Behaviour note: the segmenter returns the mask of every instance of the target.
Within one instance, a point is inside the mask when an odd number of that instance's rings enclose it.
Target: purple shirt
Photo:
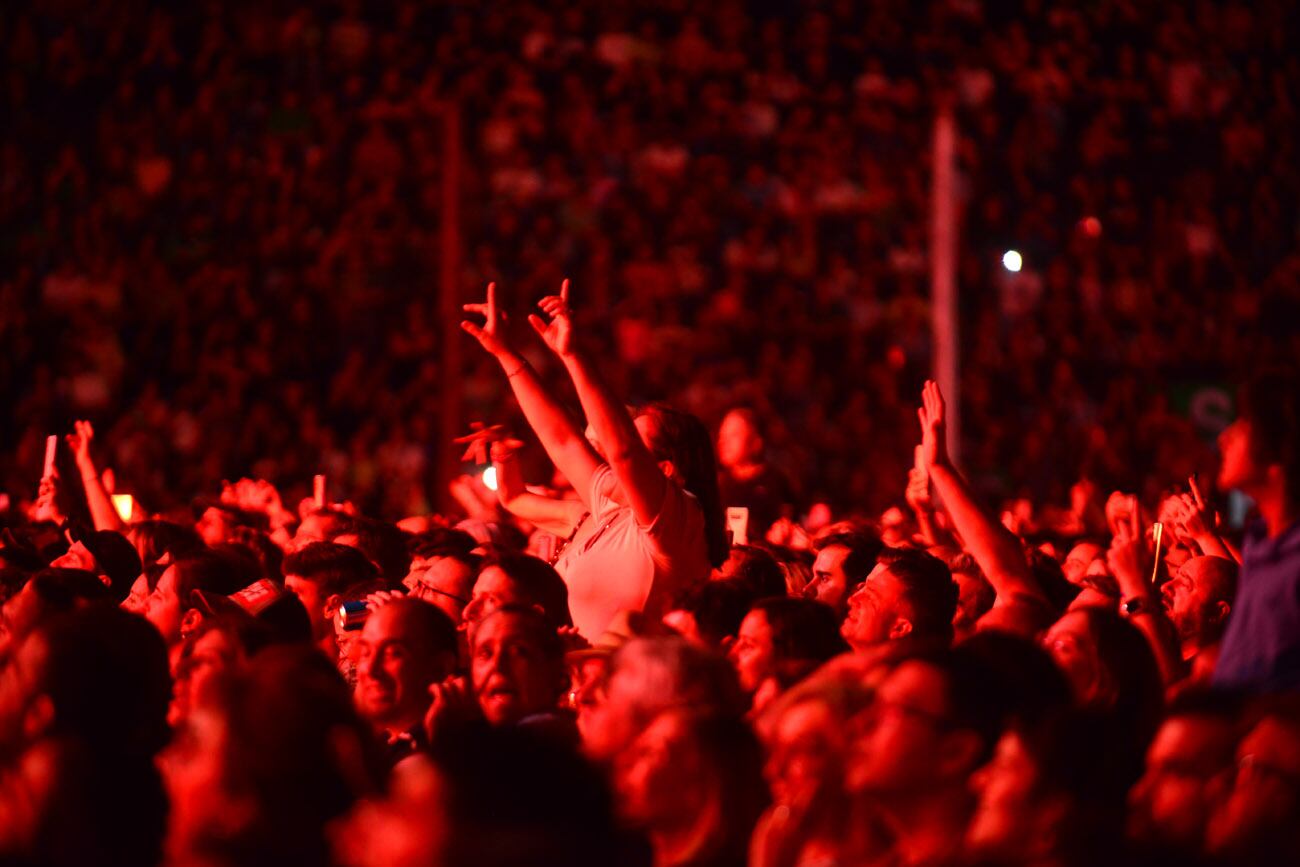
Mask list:
[[[1274,691],[1300,688],[1300,521],[1296,521],[1273,540],[1268,537],[1263,521],[1248,527],[1243,546],[1242,566],[1236,596],[1212,680],[1213,686],[1258,691]]]

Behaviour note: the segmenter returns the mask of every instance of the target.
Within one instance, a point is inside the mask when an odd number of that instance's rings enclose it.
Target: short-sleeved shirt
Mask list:
[[[672,481],[667,484],[659,513],[647,526],[639,523],[631,507],[620,500],[617,481],[608,465],[599,466],[589,484],[590,527],[581,529],[555,565],[568,587],[570,610],[576,629],[589,640],[597,639],[620,610],[642,611],[656,619],[663,616],[674,593],[686,584],[707,578],[710,571],[702,510],[696,498]]]
[[[1260,691],[1300,689],[1300,521],[1296,521],[1276,538],[1269,539],[1262,521],[1248,529],[1243,547],[1242,565],[1237,592],[1212,679],[1214,686]]]

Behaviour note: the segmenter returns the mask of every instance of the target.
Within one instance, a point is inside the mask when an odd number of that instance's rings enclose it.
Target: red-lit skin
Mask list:
[[[408,731],[422,721],[430,702],[429,687],[449,675],[452,662],[433,653],[426,639],[416,633],[401,604],[382,605],[370,615],[362,630],[358,645],[357,680],[355,698],[358,711],[378,729],[393,735]]]
[[[741,687],[748,693],[755,693],[763,683],[775,675],[775,663],[772,630],[763,611],[751,611],[742,622],[735,641],[728,651],[728,656],[736,670]]]
[[[843,571],[843,563],[851,551],[843,545],[831,545],[822,549],[817,555],[812,567],[813,579],[804,589],[802,596],[822,602],[839,611],[843,610],[848,589],[847,578]]]
[[[561,660],[548,660],[517,613],[499,612],[485,617],[474,630],[471,651],[471,674],[474,691],[484,716],[492,726],[512,724],[527,716],[555,710],[559,697],[568,681]]]
[[[1175,845],[1186,851],[1195,851],[1201,847],[1209,817],[1230,787],[1237,734],[1236,727],[1231,720],[1198,715],[1181,715],[1169,718],[1161,726],[1147,751],[1145,773],[1129,793],[1130,833],[1137,838]]]
[[[863,650],[883,641],[905,637],[911,632],[904,585],[884,564],[878,564],[849,600],[849,612],[841,627],[841,634],[854,650]]]

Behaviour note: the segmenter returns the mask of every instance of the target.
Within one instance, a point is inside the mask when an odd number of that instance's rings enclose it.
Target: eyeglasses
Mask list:
[[[470,600],[460,596],[442,590],[427,583],[420,581],[416,581],[411,588],[411,595],[416,598],[424,598],[429,595],[437,595],[446,597],[451,599],[463,606],[468,604]]]

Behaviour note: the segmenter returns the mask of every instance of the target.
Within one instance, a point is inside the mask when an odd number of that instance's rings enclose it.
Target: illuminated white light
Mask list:
[[[1002,264],[1006,270],[1014,273],[1020,271],[1023,263],[1021,254],[1015,250],[1007,250],[1002,257]]]
[[[482,474],[482,481],[486,488],[493,492],[497,491],[497,475],[495,467],[487,467]]]

